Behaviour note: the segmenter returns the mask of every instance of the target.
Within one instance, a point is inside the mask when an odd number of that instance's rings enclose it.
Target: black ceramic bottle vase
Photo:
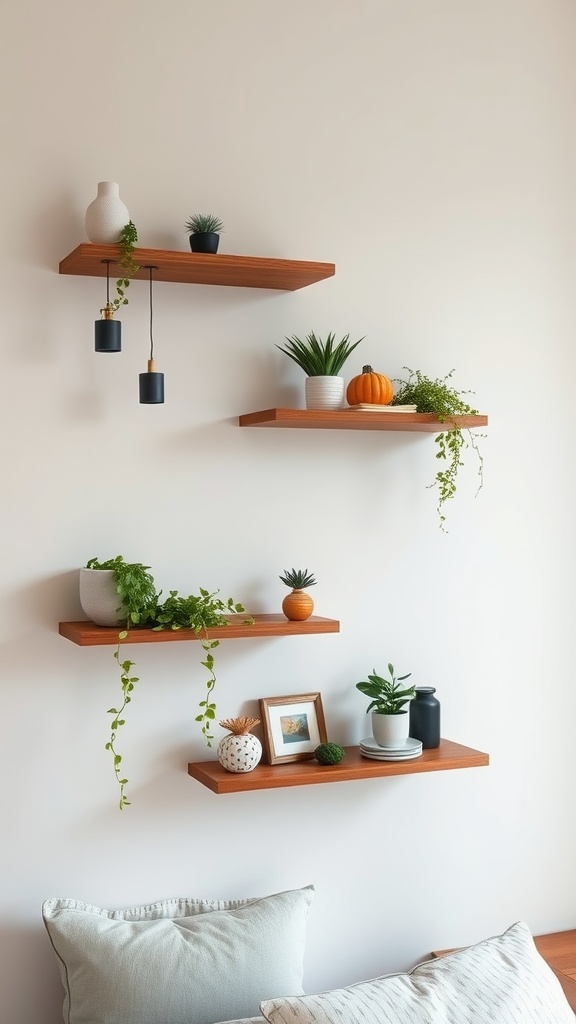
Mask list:
[[[415,687],[415,698],[410,702],[409,711],[410,728],[409,733],[410,737],[421,740],[423,749],[437,748],[440,743],[440,702],[434,697],[435,687]]]

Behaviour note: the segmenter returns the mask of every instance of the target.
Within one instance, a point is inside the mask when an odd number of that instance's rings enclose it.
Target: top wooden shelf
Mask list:
[[[433,414],[392,412],[365,411],[350,409],[331,411],[281,408],[274,408],[241,415],[238,422],[241,427],[262,427],[285,428],[379,430],[434,432],[437,433],[449,429],[451,425],[465,428],[486,426],[489,420],[486,415],[470,415],[456,416],[444,422],[439,422]]]
[[[205,254],[144,248],[136,248],[133,255],[140,268],[134,279],[149,280],[148,267],[155,266],[154,281],[209,285],[271,289],[294,291],[333,276],[335,272],[335,264],[226,254]],[[59,263],[59,274],[96,277],[106,277],[107,260],[113,261],[110,267],[111,276],[121,272],[113,270],[120,252],[118,245],[105,245],[81,243]]]
[[[244,622],[246,616],[242,614],[226,616],[229,625],[210,628],[203,634],[198,634],[189,629],[155,631],[151,629],[131,628],[123,644],[198,641],[204,636],[208,639],[262,638],[284,636],[335,633],[340,631],[340,624],[338,620],[313,615],[303,621],[288,621],[283,614],[267,614],[255,614],[251,623]],[[111,628],[99,626],[88,620],[59,622],[59,631],[60,635],[81,646],[114,645],[118,643],[119,628]]]

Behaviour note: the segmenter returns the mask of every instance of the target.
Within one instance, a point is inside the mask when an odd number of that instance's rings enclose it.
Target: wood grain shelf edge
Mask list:
[[[341,630],[339,620],[314,615],[301,622],[288,621],[282,614],[266,613],[252,616],[254,623],[246,623],[244,614],[226,616],[229,625],[208,629],[204,635],[209,639],[219,639],[260,638],[337,633]],[[114,645],[118,643],[119,629],[98,626],[87,620],[65,621],[59,623],[59,634],[79,646],[91,646]],[[203,636],[187,629],[158,631],[147,629],[131,628],[123,644],[182,642],[198,641]]]
[[[148,266],[155,266],[154,280],[177,283],[287,290],[296,290],[334,276],[336,266],[332,263],[239,255],[233,254],[207,254],[146,248],[135,248],[134,258],[140,269],[132,278],[148,280]],[[111,273],[120,253],[119,246],[81,243],[59,262],[59,274],[64,275],[106,277],[106,261],[111,260]]]
[[[335,411],[282,408],[272,408],[239,415],[238,422],[241,427],[321,429],[342,429],[396,431],[439,432],[449,429],[451,424],[464,428],[473,428],[487,426],[489,417],[483,414],[456,416],[443,423],[437,420],[433,414],[415,413],[360,411],[352,409],[344,409]]]
[[[439,748],[424,751],[420,757],[404,762],[379,762],[362,757],[358,746],[347,746],[345,759],[339,765],[323,766],[312,760],[275,765],[259,764],[253,771],[246,773],[232,773],[223,768],[217,760],[194,762],[188,764],[188,774],[216,794],[231,793],[350,781],[373,778],[383,778],[428,772],[487,766],[490,755],[443,738]]]

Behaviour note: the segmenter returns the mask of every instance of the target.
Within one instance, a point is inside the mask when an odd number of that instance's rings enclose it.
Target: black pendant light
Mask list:
[[[155,371],[153,334],[153,313],[152,290],[152,272],[158,268],[155,266],[148,266],[149,274],[149,297],[150,319],[150,355],[147,372],[139,373],[139,398],[140,404],[160,404],[164,403],[164,374]]]
[[[115,309],[110,301],[109,292],[109,271],[111,260],[105,259],[100,262],[106,264],[106,306],[100,310],[102,319],[95,321],[95,352],[117,352],[121,351],[121,322],[113,319]]]

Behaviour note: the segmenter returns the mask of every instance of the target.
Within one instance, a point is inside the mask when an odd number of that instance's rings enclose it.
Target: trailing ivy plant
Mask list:
[[[135,261],[133,255],[138,238],[137,228],[131,220],[121,230],[118,241],[121,250],[118,262],[124,273],[116,282],[116,295],[111,304],[116,312],[120,305],[128,304],[126,292],[130,284],[130,279],[139,271],[140,267]]]
[[[179,596],[177,591],[170,591],[169,596],[163,603],[157,606],[149,621],[145,623],[155,630],[170,629],[175,630],[183,628],[190,629],[199,634],[204,633],[211,628],[227,625],[226,614],[245,613],[244,606],[230,598],[225,602],[217,596],[218,590],[212,593],[200,587],[198,595]],[[194,720],[199,722],[208,747],[212,746],[211,726],[216,717],[216,704],[209,700],[216,682],[214,670],[214,658],[211,651],[219,646],[220,640],[211,640],[204,634],[200,639],[207,658],[201,663],[210,673],[206,686],[206,696],[199,704],[200,713]],[[244,621],[252,622],[251,616]]]
[[[447,423],[447,428],[436,436],[435,441],[437,445],[436,459],[442,461],[443,467],[437,471],[434,481],[429,486],[438,490],[437,510],[441,529],[446,533],[444,504],[455,496],[458,471],[463,465],[463,453],[468,448],[472,448],[477,458],[479,482],[476,494],[483,487],[483,457],[478,446],[477,437],[467,426],[463,428],[453,421],[453,417],[477,414],[478,410],[470,406],[462,396],[474,393],[470,391],[459,391],[451,384],[454,368],[442,378],[429,378],[419,371],[404,367],[410,376],[406,380],[394,379],[395,391],[391,405],[415,404],[418,413],[433,413],[439,422]]]
[[[167,629],[189,629],[198,634],[206,657],[201,663],[208,671],[205,698],[199,702],[199,713],[194,720],[199,722],[208,747],[212,745],[214,737],[210,731],[216,716],[216,705],[211,698],[216,682],[213,651],[219,644],[220,640],[207,638],[207,630],[229,624],[226,615],[245,613],[244,605],[229,598],[225,601],[218,597],[218,591],[210,592],[200,587],[198,595],[181,596],[173,589],[165,600],[161,601],[161,591],[157,592],[153,578],[148,571],[150,567],[137,563],[127,563],[121,555],[106,561],[100,561],[95,557],[88,560],[87,569],[113,570],[119,601],[118,615],[126,625],[118,634],[118,646],[113,655],[119,666],[122,701],[119,707],[109,708],[107,713],[112,716],[109,739],[105,747],[112,753],[114,770],[120,789],[119,809],[131,804],[124,791],[129,779],[124,777],[121,755],[116,748],[118,730],[126,723],[124,715],[127,706],[131,701],[135,683],[139,681],[138,676],[131,674],[136,662],[129,659],[121,660],[121,645],[128,637],[131,626],[159,631]],[[252,616],[248,616],[243,620],[248,624],[253,622]]]

